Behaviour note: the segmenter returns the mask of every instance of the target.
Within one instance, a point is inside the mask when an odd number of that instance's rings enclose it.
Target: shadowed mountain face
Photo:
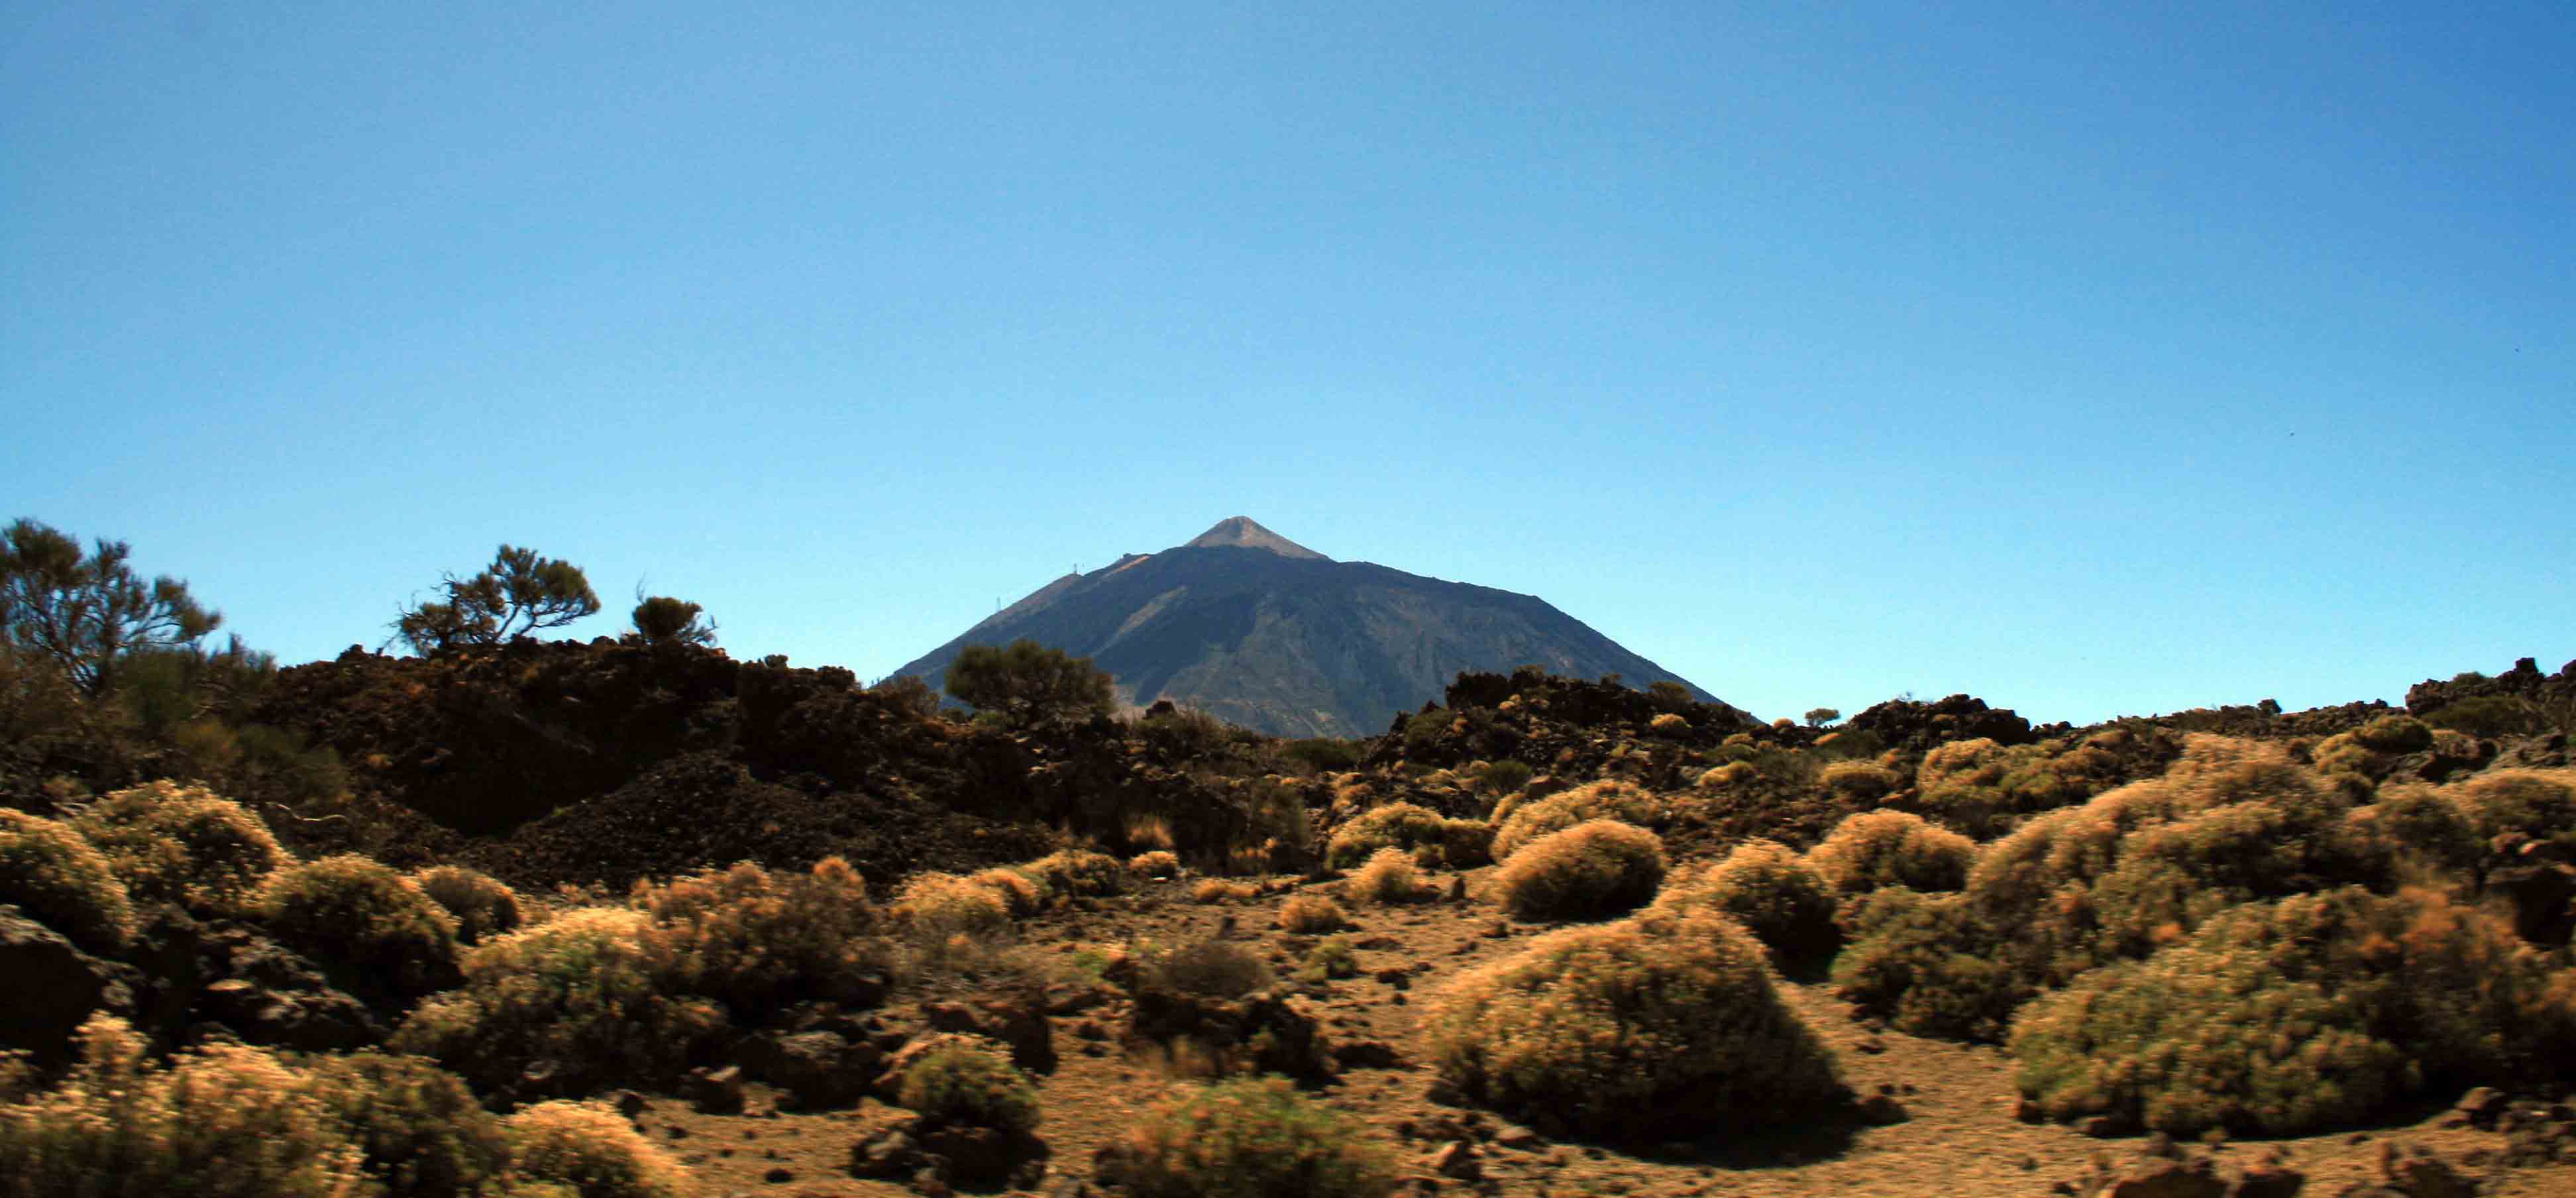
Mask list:
[[[1062,576],[896,672],[942,686],[947,666],[964,646],[1028,639],[1088,658],[1115,677],[1120,697],[1142,706],[1164,698],[1244,727],[1286,736],[1358,736],[1382,732],[1393,715],[1437,700],[1461,670],[1504,672],[1531,663],[1568,678],[1617,673],[1632,688],[1670,679],[1707,703],[1715,698],[1535,597],[1418,576],[1364,562],[1338,562],[1289,541],[1246,517],[1232,517],[1181,546],[1152,554],[1130,554],[1100,571]]]

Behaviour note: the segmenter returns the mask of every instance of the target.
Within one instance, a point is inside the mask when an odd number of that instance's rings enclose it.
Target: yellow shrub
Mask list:
[[[182,1053],[166,1068],[146,1063],[144,1039],[121,1020],[97,1014],[79,1031],[80,1059],[61,1086],[20,1103],[0,1105],[0,1195],[21,1196],[79,1195],[83,1198],[334,1198],[364,1192],[363,1151],[301,1077],[263,1049],[220,1043]]]
[[[2516,834],[2576,850],[2576,769],[2536,770],[2532,769],[2494,770],[2443,788],[2470,816],[2482,838]]]
[[[1354,867],[1382,848],[1393,847],[1410,851],[1423,846],[1440,846],[1444,839],[1444,818],[1428,808],[1408,802],[1397,802],[1371,809],[1337,828],[1327,842],[1327,863],[1338,870]]]
[[[1652,718],[1649,723],[1650,729],[1657,733],[1670,735],[1685,733],[1690,730],[1690,725],[1686,718],[1676,713],[1662,713]]]
[[[1126,871],[1116,859],[1105,854],[1087,850],[1074,849],[1060,851],[1024,864],[1019,868],[1044,884],[1052,894],[1074,896],[1098,896],[1118,893],[1126,887]]]
[[[8,808],[0,808],[0,902],[18,905],[31,917],[93,953],[120,954],[137,930],[137,919],[126,891],[103,854],[68,825]]]
[[[681,1164],[609,1109],[561,1100],[529,1106],[504,1121],[518,1172],[527,1178],[570,1184],[582,1198],[681,1198],[690,1192],[689,1176]]]
[[[1401,849],[1390,847],[1380,849],[1367,860],[1345,886],[1346,893],[1357,901],[1382,905],[1409,903],[1427,897],[1428,888],[1411,856]]]
[[[2001,746],[1989,737],[1943,743],[1927,752],[1917,770],[1916,785],[1918,790],[1928,793],[1949,785],[1993,785],[2001,781]]]
[[[992,890],[1002,898],[1012,917],[1020,918],[1035,914],[1044,908],[1047,896],[1043,887],[1028,875],[1009,868],[995,867],[968,876],[968,881]]]
[[[136,901],[172,902],[202,914],[236,914],[252,890],[288,858],[264,823],[236,803],[200,786],[184,786],[167,779],[111,793],[79,809],[69,822],[100,849]]]
[[[517,929],[522,918],[515,891],[500,881],[478,871],[455,865],[442,865],[414,873],[410,879],[457,921],[457,940],[466,945],[476,944],[488,937]]]
[[[362,1150],[364,1171],[385,1185],[388,1198],[442,1198],[476,1194],[485,1183],[503,1177],[510,1152],[499,1121],[486,1111],[460,1079],[419,1058],[364,1051],[350,1054],[319,1054],[292,1058],[307,1091],[317,1097],[325,1111]]]
[[[1037,1127],[1041,1114],[1038,1095],[1027,1077],[1014,1065],[1008,1048],[981,1036],[945,1033],[934,1036],[931,1047],[908,1064],[900,1078],[898,1101],[934,1125],[960,1125],[1024,1132]]]
[[[1328,1106],[1298,1094],[1285,1078],[1231,1080],[1205,1089],[1192,1088],[1161,1103],[1132,1124],[1100,1157],[1099,1179],[1139,1198],[1386,1198],[1396,1187],[1392,1155],[1363,1135],[1360,1127]]]
[[[453,985],[458,980],[456,921],[418,886],[389,867],[356,854],[342,854],[277,870],[253,895],[250,906],[258,919],[285,944],[321,962],[346,967],[359,985],[397,996],[416,997]]]
[[[1705,790],[1741,784],[1758,776],[1758,772],[1751,764],[1741,761],[1731,761],[1707,770],[1699,775],[1695,784],[1697,788]]]
[[[1556,1119],[1589,1134],[1639,1136],[1685,1127],[1692,1133],[1792,1119],[1842,1093],[1831,1060],[1810,1031],[1779,1001],[1765,969],[1763,951],[1741,927],[1715,913],[1697,912],[1566,929],[1538,938],[1519,954],[1456,977],[1428,1006],[1423,1035],[1437,1070],[1472,1098],[1514,1113]]]
[[[919,936],[939,941],[960,934],[972,937],[990,936],[1008,927],[1012,919],[1007,901],[1000,892],[959,875],[933,872],[916,875],[899,890],[894,911]]]
[[[1529,801],[1512,809],[1498,826],[1490,851],[1497,861],[1506,861],[1523,846],[1540,837],[1595,819],[1610,819],[1642,826],[1659,822],[1664,804],[1648,791],[1622,780],[1604,779]]]
[[[1628,911],[1652,898],[1663,879],[1665,864],[1660,840],[1652,832],[1613,820],[1595,819],[1533,840],[1514,853],[1499,870],[1495,879],[1505,907],[1516,918],[1527,920],[1582,918]]]
[[[770,871],[748,862],[675,880],[665,886],[640,888],[635,901],[653,920],[646,942],[656,955],[668,985],[679,991],[721,999],[738,1014],[752,1019],[802,998],[817,997],[844,1001],[873,991],[873,978],[887,963],[886,945],[874,935],[876,916],[864,879],[840,857],[826,857],[804,872]]]
[[[1279,927],[1289,932],[1299,934],[1319,934],[1337,931],[1348,924],[1348,917],[1340,906],[1329,897],[1316,894],[1298,894],[1283,902],[1278,918]]]
[[[1919,891],[1957,890],[1963,887],[1978,853],[1975,844],[1963,836],[1932,825],[1909,812],[1876,810],[1847,817],[1807,854],[1807,862],[1841,893],[1859,893],[1887,885],[1904,885]]]
[[[1850,799],[1868,800],[1883,797],[1897,788],[1903,779],[1894,771],[1870,761],[1846,760],[1825,766],[1819,775],[1820,782],[1830,793]]]
[[[1180,862],[1175,854],[1166,850],[1157,850],[1138,854],[1129,861],[1129,869],[1142,876],[1156,878],[1168,878],[1178,875],[1180,868]]]
[[[1725,859],[1676,874],[1667,881],[1653,902],[1654,913],[1676,916],[1700,909],[1714,910],[1739,922],[1782,961],[1784,970],[1808,970],[1830,958],[1839,938],[1835,922],[1836,898],[1830,883],[1790,848],[1765,838],[1739,844]]]
[[[1244,900],[1254,897],[1258,892],[1257,888],[1248,884],[1212,878],[1203,880],[1194,887],[1192,893],[1194,901],[1205,904]]]

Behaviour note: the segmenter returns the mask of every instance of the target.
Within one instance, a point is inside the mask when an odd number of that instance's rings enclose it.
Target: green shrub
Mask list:
[[[1850,800],[1873,800],[1889,794],[1902,784],[1902,778],[1893,770],[1870,761],[1844,760],[1825,766],[1819,774],[1819,780],[1827,791],[1838,797]]]
[[[1804,972],[1832,957],[1841,937],[1835,922],[1836,898],[1827,880],[1787,847],[1765,838],[1739,844],[1724,860],[1691,868],[1668,879],[1654,901],[1653,910],[1674,916],[1705,907],[1735,919],[1769,949],[1786,972]]]
[[[1309,951],[1297,975],[1299,981],[1309,983],[1355,976],[1359,968],[1353,943],[1347,935],[1331,935],[1316,943]]]
[[[361,987],[400,997],[417,997],[455,984],[458,976],[455,920],[416,885],[386,865],[351,853],[280,868],[252,896],[251,907],[258,919],[285,944],[323,963],[344,967]]]
[[[1206,998],[1231,999],[1270,987],[1274,979],[1267,962],[1250,950],[1229,941],[1206,939],[1187,942],[1148,954],[1139,971],[1143,987]]]
[[[68,825],[8,808],[0,808],[0,903],[16,904],[31,917],[93,953],[119,955],[137,931],[137,919],[126,891],[104,854]]]
[[[2432,746],[2431,730],[2422,722],[2408,715],[2391,714],[2378,717],[2353,733],[2355,740],[2366,748],[2379,753],[2404,754],[2424,751]]]
[[[1881,888],[1861,900],[1851,919],[1851,944],[1837,957],[1831,970],[1838,996],[1904,1032],[1923,1036],[1986,1042],[1999,1041],[2014,1009],[2030,992],[1991,951],[1999,937],[1976,921],[1963,894],[1926,895],[1900,885]]]
[[[1282,929],[1294,934],[1319,934],[1337,931],[1350,924],[1346,913],[1331,897],[1318,894],[1298,894],[1290,897],[1282,904],[1277,923]]]
[[[1861,893],[1886,885],[1903,885],[1919,891],[1961,890],[1978,853],[1975,844],[1962,835],[1934,826],[1906,811],[1875,811],[1848,816],[1807,854],[1806,861],[1840,893]]]
[[[1395,1190],[1396,1176],[1391,1154],[1365,1137],[1362,1128],[1321,1103],[1300,1096],[1284,1078],[1231,1080],[1164,1101],[1135,1123],[1102,1155],[1099,1173],[1103,1184],[1122,1186],[1136,1198],[1384,1198]]]
[[[1356,901],[1381,905],[1395,905],[1415,902],[1430,896],[1431,891],[1411,856],[1401,849],[1390,847],[1378,850],[1354,873],[1345,887],[1346,893]]]
[[[1433,999],[1426,1012],[1423,1035],[1438,1072],[1479,1102],[1532,1116],[1544,1113],[1588,1134],[1643,1135],[1685,1126],[1692,1132],[1792,1117],[1836,1098],[1842,1091],[1827,1051],[1774,994],[1760,946],[1733,921],[1705,911],[1565,929],[1539,938],[1513,957],[1462,974]]]
[[[1506,861],[1531,841],[1590,820],[1607,819],[1642,826],[1659,823],[1664,805],[1646,790],[1619,779],[1602,779],[1497,811],[1498,825],[1490,850],[1495,861]]]
[[[136,902],[172,902],[199,914],[234,915],[253,890],[288,858],[266,825],[234,802],[203,788],[164,780],[111,793],[78,809],[69,822],[101,850]]]
[[[2444,788],[2470,815],[2480,836],[2489,839],[2508,834],[2518,834],[2576,851],[2576,769],[2545,770],[2508,769],[2491,771]]]
[[[1326,861],[1333,869],[1353,868],[1381,849],[1392,847],[1410,852],[1425,845],[1436,848],[1445,844],[1445,821],[1438,813],[1414,803],[1398,802],[1377,807],[1358,816],[1336,829],[1327,842]]]
[[[2491,738],[2544,732],[2549,722],[2538,708],[2524,700],[2505,695],[2487,695],[2464,699],[2423,715],[2423,722],[2432,728],[2457,730],[2473,736]]]
[[[2201,810],[2131,832],[2119,846],[2117,864],[2093,884],[2092,905],[2101,933],[2095,957],[2139,956],[2180,938],[2220,910],[2254,900],[2357,884],[2385,892],[2396,885],[2397,846],[2372,823],[2349,820],[2340,794],[2319,784],[2308,795],[2281,795]]]
[[[531,1180],[567,1183],[583,1198],[682,1198],[691,1191],[688,1174],[681,1164],[612,1112],[597,1106],[565,1101],[534,1104],[509,1117],[504,1123],[518,1173]]]
[[[1039,1099],[1033,1084],[1013,1063],[1008,1049],[982,1037],[945,1033],[934,1036],[934,1045],[905,1068],[901,1076],[898,1101],[935,1125],[965,1125],[1014,1132],[1032,1131],[1040,1121]]]
[[[307,1089],[318,1098],[324,1111],[363,1152],[365,1172],[385,1186],[389,1198],[444,1198],[477,1194],[481,1186],[505,1175],[510,1150],[499,1120],[484,1109],[460,1079],[419,1058],[392,1056],[370,1051],[346,1055],[312,1055],[292,1059]]]
[[[1476,776],[1476,784],[1484,793],[1500,797],[1517,791],[1526,786],[1534,774],[1533,767],[1522,761],[1507,759],[1488,763]]]
[[[729,1027],[721,1007],[664,990],[659,954],[646,946],[652,916],[636,909],[578,908],[539,925],[496,938],[465,955],[463,989],[424,1001],[388,1042],[389,1050],[431,1056],[487,1093],[513,1089],[532,1073],[546,1080],[536,1088],[548,1094],[581,1094],[614,1084],[661,1084],[677,1079],[694,1054]]]
[[[1626,912],[1652,899],[1664,879],[1665,863],[1660,839],[1652,832],[1613,820],[1596,819],[1531,840],[1503,864],[1495,879],[1504,906],[1516,918],[1526,920],[1586,918]]]
[[[863,878],[840,857],[826,857],[804,872],[770,871],[748,862],[642,889],[635,900],[653,921],[645,940],[660,962],[658,969],[668,989],[723,1000],[737,1016],[755,1020],[798,1000],[817,997],[846,1002],[878,992],[877,981],[890,962],[887,945],[873,933],[878,922]]]
[[[77,1195],[83,1198],[336,1198],[365,1191],[364,1152],[301,1077],[264,1049],[219,1043],[181,1053],[166,1067],[146,1063],[144,1039],[120,1019],[96,1014],[80,1029],[80,1057],[61,1087],[0,1108],[0,1197],[25,1198]]]
[[[411,874],[412,882],[456,920],[458,942],[472,946],[491,936],[515,930],[522,920],[516,892],[504,883],[478,871],[461,866],[441,865]]]
[[[1306,774],[1330,773],[1350,770],[1360,761],[1361,751],[1352,741],[1330,738],[1310,738],[1288,742],[1280,748],[1280,754]]]
[[[2475,821],[2451,793],[2418,784],[2383,786],[2376,803],[2355,809],[2348,817],[2360,835],[2389,842],[2438,870],[2464,873],[2474,867],[2486,849]]]
[[[1099,896],[1119,893],[1125,889],[1127,880],[1126,869],[1115,858],[1095,851],[1074,849],[1060,851],[1026,863],[1018,868],[1043,883],[1051,894],[1074,896]]]
[[[1435,708],[1414,714],[1407,721],[1401,738],[1406,758],[1424,758],[1437,749],[1440,738],[1448,733],[1455,722],[1455,718],[1447,709]]]
[[[2097,1114],[2183,1136],[2210,1128],[2298,1136],[2367,1120],[2395,1099],[2447,1084],[2527,1085],[2562,1068],[2576,1044],[2571,988],[2551,977],[2547,959],[2520,946],[2502,922],[2423,890],[2380,896],[2352,887],[2235,908],[2216,916],[2186,941],[2146,959],[2097,970],[2025,1007],[2011,1031],[2021,1087],[2047,1114],[2061,1119]]]

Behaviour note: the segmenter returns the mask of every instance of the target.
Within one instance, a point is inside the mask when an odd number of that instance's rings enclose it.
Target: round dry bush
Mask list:
[[[1506,1111],[1553,1118],[1588,1134],[1627,1136],[1765,1123],[1797,1116],[1844,1094],[1827,1051],[1774,993],[1760,946],[1738,924],[1706,911],[1561,930],[1534,940],[1520,954],[1462,974],[1432,1000],[1425,1015],[1424,1036],[1437,1070],[1470,1097]]]
[[[1595,819],[1533,840],[1511,855],[1497,873],[1495,880],[1504,906],[1515,918],[1529,921],[1586,918],[1624,913],[1652,899],[1664,879],[1665,863],[1660,840],[1654,833],[1615,820]]]
[[[0,1191],[14,1198],[63,1195],[131,1198],[186,1194],[192,1198],[339,1198],[371,1192],[361,1149],[297,1074],[263,1049],[222,1042],[180,1053],[166,1067],[147,1063],[145,1039],[121,1020],[94,1014],[77,1035],[80,1057],[60,1087],[0,1106]]]
[[[1317,894],[1293,895],[1282,904],[1278,917],[1278,926],[1293,934],[1322,934],[1337,931],[1349,924],[1346,912],[1330,897]]]
[[[614,1084],[665,1084],[686,1071],[692,1053],[729,1027],[721,1007],[671,991],[645,939],[654,927],[647,912],[589,906],[495,939],[465,955],[463,989],[423,1001],[388,1043],[392,1051],[430,1056],[489,1094],[523,1087],[531,1077],[545,1079],[534,1088],[545,1094],[579,1094]]]
[[[1424,846],[1439,847],[1444,843],[1444,818],[1428,808],[1408,802],[1397,802],[1371,809],[1337,828],[1327,841],[1327,865],[1337,869],[1353,868],[1381,849],[1391,847],[1411,851]]]
[[[941,942],[953,936],[983,937],[997,934],[1010,926],[1012,913],[1002,892],[959,875],[933,872],[915,875],[898,892],[894,906],[895,915],[913,930],[914,935]]]
[[[1926,794],[1950,785],[1997,785],[2003,776],[2000,764],[2003,748],[1989,737],[1943,743],[1928,751],[1917,768],[1916,787]]]
[[[1411,856],[1401,849],[1391,847],[1378,850],[1352,876],[1344,888],[1347,895],[1360,902],[1382,905],[1395,905],[1416,902],[1430,896],[1431,890]]]
[[[1661,713],[1649,720],[1649,728],[1655,733],[1667,735],[1682,735],[1690,731],[1691,726],[1685,717],[1675,713]]]
[[[1249,884],[1211,878],[1198,882],[1192,891],[1193,900],[1198,903],[1209,904],[1250,899],[1258,894],[1258,888]]]
[[[1886,885],[1903,885],[1919,891],[1961,890],[1977,857],[1977,846],[1965,837],[1933,825],[1906,811],[1875,811],[1848,816],[1807,854],[1807,862],[1841,893],[1861,893]]]
[[[1135,1123],[1100,1156],[1099,1179],[1139,1198],[1384,1198],[1395,1190],[1397,1177],[1391,1152],[1368,1139],[1359,1125],[1324,1104],[1300,1095],[1284,1077],[1227,1081],[1165,1100]]]
[[[458,942],[467,945],[479,944],[488,937],[513,931],[521,924],[521,912],[515,891],[495,878],[464,866],[442,865],[411,874],[411,880],[456,920]]]
[[[89,952],[120,955],[137,930],[137,919],[127,893],[103,853],[68,825],[8,808],[0,808],[0,903],[12,904]]]
[[[613,1112],[601,1107],[564,1100],[534,1104],[509,1117],[504,1124],[518,1173],[533,1180],[559,1182],[572,1186],[581,1198],[682,1198],[692,1191],[688,1174],[680,1163]]]
[[[932,1036],[932,1043],[904,1069],[899,1082],[898,1103],[920,1114],[928,1124],[982,1127],[1009,1132],[1028,1132],[1038,1125],[1041,1113],[1038,1094],[1028,1078],[1013,1064],[1009,1048],[980,1036],[942,1033]]]
[[[2363,835],[2387,840],[2436,870],[2463,873],[2474,867],[2485,852],[2484,840],[2473,818],[2450,793],[2417,783],[2382,787],[2375,803],[2354,809],[2348,817]]]
[[[1035,914],[1044,908],[1047,896],[1044,887],[1035,879],[1012,868],[996,867],[979,871],[967,877],[969,881],[992,890],[1001,897],[1013,918],[1022,918]]]
[[[2381,897],[2355,887],[2235,908],[2212,919],[2187,941],[2147,959],[2096,970],[2026,1006],[2012,1026],[2021,1089],[2053,1118],[2107,1115],[2119,1122],[2185,1135],[2213,1128],[2270,1135],[2304,1135],[2369,1121],[2399,1098],[2471,1084],[2526,1087],[2554,1074],[2576,1049],[2576,1010],[2544,958],[2521,947],[2500,921],[2423,890]]]
[[[1149,955],[1138,971],[1139,987],[1206,998],[1232,999],[1270,987],[1274,979],[1268,964],[1252,950],[1229,941],[1208,939],[1186,942]]]
[[[1889,794],[1902,784],[1902,777],[1891,769],[1871,761],[1845,760],[1826,766],[1819,775],[1819,782],[1829,792],[1838,797],[1853,800],[1874,800]]]
[[[1687,869],[1668,880],[1653,902],[1655,912],[1674,916],[1705,908],[1733,917],[1769,949],[1785,973],[1806,974],[1832,958],[1841,938],[1835,922],[1837,899],[1828,881],[1793,850],[1765,838],[1739,844],[1724,860]]]
[[[878,919],[863,878],[841,857],[826,857],[804,872],[767,870],[748,861],[639,891],[635,901],[653,920],[646,944],[664,961],[669,986],[724,1001],[738,1016],[753,1020],[808,997],[850,1002],[880,993],[879,980],[889,960],[885,943],[873,934]],[[1001,902],[978,886],[995,908]]]
[[[204,788],[165,780],[113,792],[80,808],[69,822],[102,851],[136,902],[172,902],[199,914],[235,915],[253,890],[288,858],[266,825],[239,805]]]
[[[1074,849],[1060,851],[1023,864],[1019,868],[1042,883],[1051,894],[1071,896],[1100,896],[1118,893],[1126,888],[1127,871],[1115,858],[1095,851]]]
[[[2031,992],[1991,950],[1998,936],[1976,920],[1962,894],[1926,895],[1899,885],[1878,889],[1859,902],[1851,920],[1851,944],[1833,961],[1832,972],[1838,995],[1861,1010],[1913,1035],[1981,1042],[1999,1041],[2014,1010]]]
[[[1491,847],[1493,859],[1504,862],[1532,841],[1590,820],[1609,819],[1642,826],[1655,824],[1661,817],[1663,804],[1651,793],[1624,780],[1604,779],[1522,803],[1500,819]]]
[[[510,1151],[499,1120],[483,1108],[461,1079],[421,1059],[366,1051],[347,1055],[319,1054],[292,1058],[308,1090],[364,1153],[364,1170],[384,1186],[387,1198],[443,1198],[476,1194],[485,1183],[504,1177]]]
[[[1129,869],[1138,875],[1150,878],[1172,878],[1180,872],[1180,863],[1177,855],[1168,850],[1154,850],[1135,855],[1129,862]]]
[[[2093,884],[2091,903],[2100,931],[2095,957],[2139,956],[2177,940],[2220,911],[2246,902],[2357,884],[2383,893],[2396,885],[2400,848],[2373,821],[2353,821],[2333,793],[2322,789],[2315,801],[2258,800],[2205,809],[2131,832],[2120,845],[2116,865]]]
[[[1741,761],[1732,761],[1709,769],[1700,774],[1694,783],[1698,789],[1711,790],[1745,783],[1758,776],[1758,772],[1751,764]]]
[[[2357,742],[2374,752],[2396,754],[2421,752],[2432,747],[2433,740],[2432,731],[2426,724],[2409,715],[2391,714],[2376,718],[2351,734]]]
[[[251,905],[255,916],[285,944],[327,966],[339,966],[356,987],[402,998],[421,996],[456,984],[458,978],[456,921],[414,883],[382,863],[354,854],[343,854],[279,869],[254,894]]]
[[[2509,769],[2491,771],[2443,789],[2469,814],[2482,838],[2516,834],[2576,851],[2576,769],[2535,770]]]

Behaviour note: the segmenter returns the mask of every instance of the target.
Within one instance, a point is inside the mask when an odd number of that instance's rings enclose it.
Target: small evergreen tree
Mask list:
[[[637,632],[648,645],[672,644],[711,645],[715,643],[717,628],[712,620],[702,620],[703,609],[701,605],[666,596],[654,596],[641,599],[630,615]]]
[[[1804,713],[1805,722],[1811,727],[1822,727],[1841,718],[1839,710],[1828,707],[1817,707]]]
[[[945,688],[950,695],[983,711],[998,712],[1019,727],[1109,715],[1114,706],[1112,678],[1089,660],[1023,638],[1006,647],[966,646],[945,673]]]
[[[472,645],[498,645],[541,628],[558,627],[597,613],[602,606],[579,567],[503,543],[490,567],[470,578],[446,577],[441,584],[446,602],[427,602],[403,612],[394,623],[395,637],[423,656]]]
[[[147,583],[129,566],[130,544],[99,538],[86,556],[75,539],[33,519],[20,518],[0,532],[0,644],[50,659],[92,698],[113,690],[120,668],[137,652],[194,645],[221,624],[221,613],[203,608],[189,595],[185,581],[163,575]]]

